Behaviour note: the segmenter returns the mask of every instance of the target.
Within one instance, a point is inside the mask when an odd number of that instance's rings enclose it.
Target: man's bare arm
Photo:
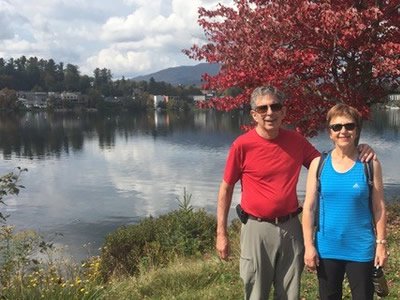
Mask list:
[[[220,258],[226,260],[228,259],[230,253],[229,244],[229,240],[227,228],[228,224],[228,218],[229,210],[231,205],[233,192],[234,188],[234,185],[230,185],[223,180],[221,183],[218,195],[217,214],[217,228],[216,245],[216,249]]]

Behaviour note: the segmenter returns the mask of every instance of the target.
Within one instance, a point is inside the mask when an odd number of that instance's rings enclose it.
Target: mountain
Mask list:
[[[157,72],[146,75],[134,77],[132,80],[137,81],[149,81],[152,76],[155,81],[159,82],[163,81],[170,84],[175,85],[194,85],[201,86],[201,78],[202,74],[207,73],[210,75],[216,75],[220,69],[219,64],[202,63],[192,66],[182,66],[169,68],[161,70]]]

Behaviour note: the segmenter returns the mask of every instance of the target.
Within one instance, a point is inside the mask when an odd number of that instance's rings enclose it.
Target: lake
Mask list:
[[[45,237],[63,246],[66,252],[78,260],[97,254],[105,236],[121,225],[135,223],[147,216],[157,216],[178,208],[178,198],[182,197],[185,188],[192,196],[191,203],[194,208],[202,208],[215,215],[217,193],[230,143],[241,133],[239,126],[249,118],[241,112],[229,113],[210,111],[171,114],[156,112],[135,115],[129,114],[65,113],[30,112],[17,115],[0,115],[0,150],[3,158],[0,163],[0,174],[8,173],[17,167],[28,168],[28,172],[22,174],[20,183],[25,186],[17,197],[6,199],[6,206],[0,210],[10,215],[7,223],[15,225],[19,229],[33,228]],[[386,200],[394,201],[400,200],[400,163],[399,156],[400,110],[380,110],[374,112],[371,120],[364,123],[361,142],[370,144],[376,151],[383,165]],[[331,149],[331,143],[325,132],[310,140],[320,150]],[[299,181],[298,190],[300,201],[304,196],[306,170],[304,168]],[[235,217],[233,206],[241,199],[238,187],[234,195],[230,217]]]

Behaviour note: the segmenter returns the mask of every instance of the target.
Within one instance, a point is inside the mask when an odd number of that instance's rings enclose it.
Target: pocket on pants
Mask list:
[[[255,269],[253,261],[251,258],[241,257],[240,258],[240,277],[241,277],[243,281],[245,286],[250,285],[248,284],[253,284],[255,280]]]

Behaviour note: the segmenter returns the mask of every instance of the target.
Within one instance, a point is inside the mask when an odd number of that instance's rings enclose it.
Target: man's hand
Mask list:
[[[229,243],[229,239],[227,235],[228,234],[217,234],[216,243],[216,249],[218,254],[220,258],[224,260],[228,260],[230,250]]]
[[[311,271],[315,271],[317,267],[319,264],[319,258],[316,250],[314,246],[310,246],[305,248],[304,261],[307,268]]]
[[[367,144],[360,144],[359,146],[358,144],[359,157],[362,162],[367,162],[371,160],[372,159],[376,160],[377,158],[377,156],[374,150]]]

